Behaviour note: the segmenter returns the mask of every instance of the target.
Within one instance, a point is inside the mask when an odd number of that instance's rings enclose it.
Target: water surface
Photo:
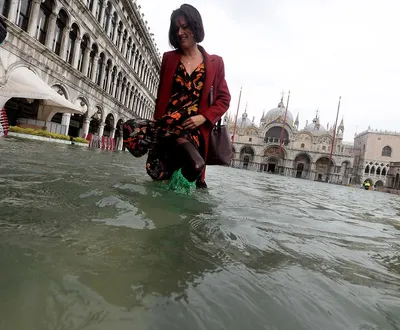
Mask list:
[[[112,329],[285,329],[400,329],[400,198],[393,195],[230,168],[209,167],[207,173],[208,190],[186,196],[167,191],[161,184],[151,182],[144,169],[144,159],[135,159],[127,153],[98,151],[79,147],[8,138],[0,140],[0,330]]]

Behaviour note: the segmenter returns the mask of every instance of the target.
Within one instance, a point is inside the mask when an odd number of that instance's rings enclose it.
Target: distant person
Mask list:
[[[207,155],[210,132],[213,126],[224,114],[228,110],[231,98],[225,78],[224,62],[220,56],[210,55],[198,43],[203,41],[205,35],[201,16],[197,9],[190,5],[185,4],[172,13],[170,20],[169,37],[169,42],[175,50],[164,53],[161,66],[160,76],[154,116],[154,120],[138,119],[128,120],[123,126],[123,138],[125,147],[136,157],[141,157],[149,151],[146,167],[147,173],[155,180],[169,180],[172,175],[180,172],[185,179],[191,183],[196,182],[197,188],[206,188],[205,175],[205,160]]]

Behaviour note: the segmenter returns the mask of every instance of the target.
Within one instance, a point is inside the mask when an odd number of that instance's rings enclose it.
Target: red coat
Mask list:
[[[201,95],[199,110],[198,114],[202,114],[207,120],[204,124],[200,126],[200,130],[203,136],[205,144],[203,158],[206,159],[208,150],[209,138],[212,127],[214,126],[229,108],[231,97],[225,78],[225,72],[224,63],[222,57],[215,55],[210,55],[205,51],[203,47],[199,46],[204,58],[204,62],[206,71],[206,75],[204,84]],[[163,53],[160,75],[160,79],[156,101],[154,120],[162,117],[166,112],[170,100],[172,88],[173,78],[181,58],[181,53],[177,50]],[[213,102],[211,106],[209,104],[210,90],[213,85]],[[205,175],[205,171],[200,179],[204,180]]]

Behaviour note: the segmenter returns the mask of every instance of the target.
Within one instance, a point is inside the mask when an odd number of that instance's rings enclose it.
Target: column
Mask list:
[[[94,0],[92,11],[93,16],[96,18],[97,21],[96,10],[97,12],[98,4],[98,0]]]
[[[111,87],[111,94],[110,92],[111,96],[114,96],[115,92],[116,85],[116,81],[114,81],[113,85]],[[114,79],[117,80],[117,77]]]
[[[105,77],[103,77],[104,82],[103,87],[103,88],[105,91],[109,90],[108,86],[109,86],[111,78],[111,68],[108,72],[107,79],[107,84],[105,84]],[[104,73],[105,71],[105,70],[107,63],[105,63],[104,68]]]
[[[51,13],[49,20],[49,22],[47,32],[45,43],[46,47],[53,50],[53,45],[55,32],[56,22],[57,15],[55,13]]]
[[[106,32],[107,36],[110,36],[112,26],[111,21],[112,23],[113,16],[115,11],[111,11],[110,15],[108,19],[107,30]]]
[[[107,2],[108,1],[104,0],[103,3],[101,10],[101,12],[99,22],[102,27],[103,25],[103,23],[105,15],[106,4]]]
[[[115,45],[118,37],[118,31],[119,21],[118,18],[114,29],[114,35],[113,40],[112,40]]]
[[[66,26],[63,30],[62,41],[61,39],[60,56],[61,58],[67,61],[66,56],[68,48],[68,44],[69,34],[71,28],[70,26]]]
[[[100,124],[98,130],[98,136],[101,138],[103,136],[104,132],[105,123],[103,122],[101,123]]]
[[[61,125],[66,126],[65,129],[65,135],[68,135],[69,125],[70,125],[71,113],[64,113],[62,116],[62,118]]]
[[[91,78],[94,83],[96,83],[97,73],[98,68],[98,64],[99,56],[95,56],[94,59],[94,61],[92,71],[92,76]],[[100,77],[101,76],[101,72],[99,72]],[[103,64],[103,68],[104,70],[104,66]]]
[[[134,100],[134,94],[132,94],[132,99],[131,97],[129,101],[128,108],[130,110],[132,110],[132,108]]]
[[[80,50],[81,42],[81,38],[77,37],[75,41],[73,57],[72,66],[73,68],[77,69],[78,59]]]
[[[125,105],[126,95],[127,90],[128,90],[127,86],[125,86],[125,89],[123,91],[121,103],[124,105]]]
[[[110,137],[112,140],[115,136],[115,134],[116,128],[112,128],[110,131]]]
[[[90,119],[86,118],[83,123],[82,129],[83,133],[83,138],[86,138],[89,132],[90,123]]]
[[[88,70],[90,58],[90,49],[91,48],[87,47],[84,52],[84,55],[82,69],[82,73],[86,76],[88,76]]]
[[[14,1],[11,1],[11,4],[8,15],[8,19],[12,22],[16,24],[17,24],[18,19],[17,15],[19,3],[20,2],[16,0],[12,0]]]
[[[38,21],[40,8],[41,2],[41,0],[34,0],[28,25],[28,34],[35,38],[36,38],[36,34]]]
[[[116,97],[116,98],[120,103],[121,101],[121,96],[124,94],[122,94],[125,90],[124,91],[122,80],[120,83],[120,88]]]

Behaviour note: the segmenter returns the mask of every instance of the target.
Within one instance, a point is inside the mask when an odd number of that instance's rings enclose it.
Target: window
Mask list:
[[[252,138],[249,138],[249,142],[252,142]]]
[[[301,145],[301,148],[305,148],[305,144],[303,142]]]
[[[385,146],[382,150],[382,156],[391,157],[392,150],[391,147],[387,146]]]
[[[18,26],[25,31],[27,31],[28,27],[28,23],[29,21],[31,8],[32,4],[32,0],[22,0],[20,4],[20,8],[18,20]]]

